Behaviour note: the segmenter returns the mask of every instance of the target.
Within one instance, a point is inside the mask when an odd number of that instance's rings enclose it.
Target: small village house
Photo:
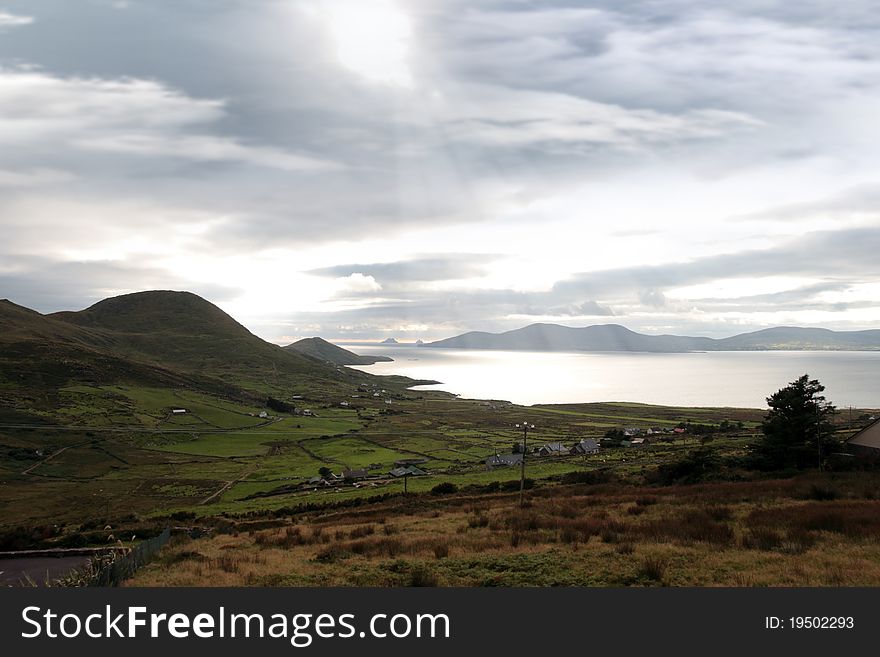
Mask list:
[[[368,472],[364,469],[352,469],[348,470],[344,470],[342,474],[344,479],[347,481],[355,481],[364,479],[368,477]]]
[[[555,442],[544,445],[538,449],[538,454],[541,456],[554,456],[565,455],[569,453],[569,450],[561,443]]]
[[[522,464],[523,456],[520,452],[516,454],[506,454],[500,455],[496,454],[486,459],[485,463],[488,469],[491,470],[500,467],[508,467]]]
[[[600,449],[599,445],[593,439],[583,439],[570,448],[569,454],[574,455],[586,455],[599,453]]]
[[[880,459],[880,418],[858,432],[845,443],[849,449],[854,455],[871,459]]]

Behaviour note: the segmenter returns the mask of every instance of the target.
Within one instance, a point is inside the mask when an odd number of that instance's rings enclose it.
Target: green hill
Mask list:
[[[247,381],[264,386],[286,386],[292,377],[339,380],[338,372],[323,362],[296,352],[286,351],[257,337],[219,308],[198,296],[187,292],[151,291],[120,296],[102,301],[83,311],[57,313],[49,317],[80,328],[99,332],[113,340],[113,350],[141,360],[158,363],[172,368],[238,381]]]
[[[108,299],[82,311],[44,315],[8,301],[0,301],[0,407],[9,415],[23,413],[50,419],[62,404],[62,390],[77,386],[103,386],[122,384],[143,388],[171,388],[188,390],[248,402],[264,402],[269,397],[283,400],[304,392],[315,398],[345,395],[373,377],[365,373],[338,367],[323,360],[265,342],[214,305],[191,293],[158,291],[132,294]]]
[[[390,362],[394,359],[384,356],[362,356],[333,344],[319,337],[312,337],[303,339],[284,347],[285,350],[306,354],[337,365],[371,365],[377,362]]]

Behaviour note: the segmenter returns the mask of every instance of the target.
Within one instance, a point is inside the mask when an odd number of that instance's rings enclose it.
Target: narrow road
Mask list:
[[[81,443],[64,447],[51,454],[44,459],[29,467],[20,474],[25,475],[30,474],[33,470],[42,465],[43,465],[63,452],[71,448],[78,447],[89,444],[89,442]]]
[[[200,502],[199,505],[206,505],[213,501],[235,485],[257,470],[259,466],[247,470],[240,476],[238,478],[228,482],[217,491]]]

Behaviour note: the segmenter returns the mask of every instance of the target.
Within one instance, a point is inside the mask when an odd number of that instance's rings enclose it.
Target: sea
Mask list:
[[[440,381],[438,385],[422,386],[414,388],[443,390],[465,398],[505,400],[524,405],[618,401],[678,406],[766,408],[766,397],[806,373],[826,386],[825,397],[840,408],[880,408],[880,352],[820,351],[757,351],[670,353],[616,353],[496,351],[445,349],[400,345],[360,344],[341,345],[362,355],[386,355],[394,361],[355,368],[373,374],[396,374],[418,379]]]

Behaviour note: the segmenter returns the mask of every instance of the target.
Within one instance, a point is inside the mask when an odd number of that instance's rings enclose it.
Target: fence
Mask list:
[[[95,557],[85,568],[75,571],[58,583],[63,586],[83,586],[106,587],[118,586],[124,580],[134,574],[137,569],[146,563],[169,541],[171,534],[170,528],[166,528],[162,533],[155,537],[143,541],[129,551],[125,552],[116,551]]]

